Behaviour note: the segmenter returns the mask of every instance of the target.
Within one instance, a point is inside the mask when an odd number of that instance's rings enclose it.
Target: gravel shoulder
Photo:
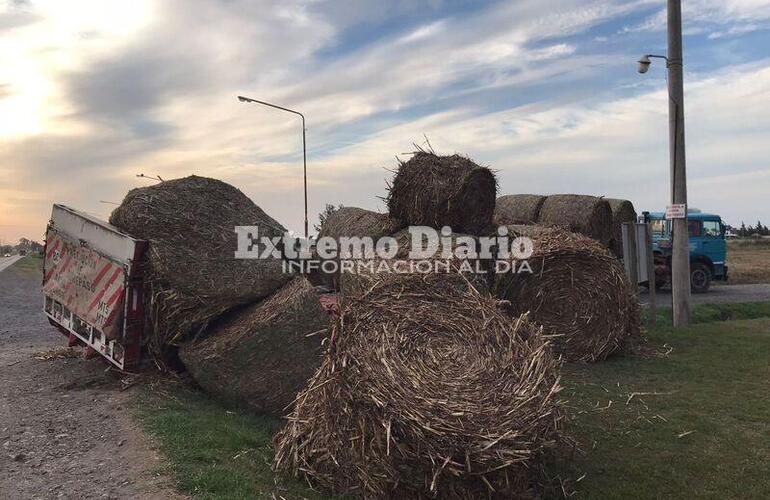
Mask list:
[[[130,416],[131,390],[123,391],[121,381],[100,358],[88,360],[66,349],[66,338],[49,325],[41,310],[39,276],[10,268],[0,273],[0,472],[0,499],[111,498],[154,499],[183,498],[172,489],[170,479],[160,472],[163,464],[151,443]]]

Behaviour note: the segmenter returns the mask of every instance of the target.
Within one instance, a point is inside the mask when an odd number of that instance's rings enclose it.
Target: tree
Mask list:
[[[327,219],[335,212],[343,207],[342,203],[336,207],[332,204],[327,203],[323,211],[319,215],[319,224],[313,226],[316,232],[320,232],[321,228],[324,224]]]
[[[741,222],[741,226],[738,232],[738,235],[741,237],[747,237],[749,233],[748,234],[748,229],[743,221]]]
[[[17,252],[35,253],[39,253],[44,249],[43,245],[35,241],[25,238],[21,238],[15,248]]]

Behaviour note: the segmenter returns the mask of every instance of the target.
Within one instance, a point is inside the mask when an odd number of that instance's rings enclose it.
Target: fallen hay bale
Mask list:
[[[329,317],[312,285],[302,276],[295,278],[268,299],[234,312],[211,326],[202,339],[182,346],[179,352],[182,361],[194,379],[207,393],[224,402],[242,407],[254,412],[280,416],[285,415],[300,390],[304,388],[319,366],[322,358],[322,341],[326,338],[329,325]]]
[[[502,225],[537,224],[541,208],[547,196],[526,194],[518,194],[502,196],[497,199],[494,215],[494,221],[496,225]]]
[[[319,240],[324,237],[331,237],[339,243],[341,237],[369,237],[373,239],[375,244],[379,238],[390,235],[403,227],[401,222],[392,218],[387,214],[382,214],[354,207],[342,207],[329,215],[320,229],[318,236]],[[335,290],[339,289],[339,272],[327,272],[319,268],[308,276],[312,283],[318,285],[325,285]],[[340,259],[335,259],[338,264]]]
[[[612,212],[608,202],[602,198],[583,195],[556,195],[548,196],[541,207],[537,224],[563,228],[571,232],[582,234],[602,243],[608,245],[612,237]]]
[[[218,180],[195,176],[191,176],[131,190],[118,208],[111,213],[110,223],[134,237],[149,240],[148,268],[145,274],[145,295],[149,329],[152,333],[148,347],[158,357],[163,358],[168,348],[195,337],[215,318],[232,307],[264,298],[282,286],[291,277],[283,272],[280,259],[236,259],[237,237],[234,226],[258,226],[260,236],[280,236],[285,229],[236,188]]]
[[[559,368],[540,332],[522,317],[513,322],[498,310],[496,300],[477,291],[458,274],[378,274],[357,276],[367,283],[345,293],[341,319],[334,325],[330,347],[318,372],[301,394],[284,430],[275,438],[276,454],[275,467],[296,476],[302,475],[314,485],[367,498],[508,498],[531,495],[532,482],[541,454],[555,443],[559,419],[557,400]]]
[[[441,156],[431,153],[419,151],[410,160],[401,163],[392,182],[387,200],[389,212],[395,218],[403,221],[408,225],[437,227],[450,226],[454,232],[481,235],[487,233],[492,226],[496,195],[496,180],[493,173],[487,168],[479,166],[469,159],[459,155]]]
[[[618,258],[623,258],[622,233],[622,224],[629,222],[636,222],[637,218],[637,214],[632,203],[628,200],[616,199],[607,199],[611,209],[612,215],[612,224],[613,228],[612,237],[610,241],[609,247]]]
[[[632,342],[640,336],[640,319],[639,304],[620,262],[603,246],[594,240],[556,228],[509,226],[509,234],[533,238],[534,254],[528,260],[533,273],[507,274],[496,274],[492,292],[499,298],[508,301],[507,309],[513,318],[529,312],[531,321],[543,326],[545,334],[551,336],[556,351],[569,361],[593,362],[602,360],[611,354],[630,347]]]

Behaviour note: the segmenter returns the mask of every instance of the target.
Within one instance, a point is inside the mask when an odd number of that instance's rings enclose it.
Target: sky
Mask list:
[[[136,174],[174,178],[193,174],[219,178],[234,185],[291,230],[302,231],[302,138],[298,116],[237,101],[239,93],[299,110],[307,116],[309,207],[311,226],[327,202],[383,211],[387,182],[398,162],[427,141],[440,154],[462,153],[497,172],[500,193],[579,193],[633,200],[638,212],[663,210],[669,200],[668,119],[665,66],[656,60],[648,75],[638,75],[635,63],[643,53],[666,54],[665,0],[528,0],[506,1],[405,0],[284,0],[280,2],[231,0],[0,0],[0,242],[17,241],[21,236],[42,241],[52,203],[62,203],[105,218],[129,189],[154,182]],[[685,40],[685,94],[689,206],[720,214],[730,224],[770,222],[770,0],[683,0]]]

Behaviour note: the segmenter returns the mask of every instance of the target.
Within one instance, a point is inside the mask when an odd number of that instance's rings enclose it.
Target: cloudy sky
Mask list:
[[[307,115],[311,220],[327,201],[381,210],[386,180],[399,157],[427,139],[439,153],[461,152],[497,170],[502,193],[583,193],[632,199],[639,210],[662,210],[669,196],[665,67],[657,63],[644,78],[636,73],[634,63],[643,52],[666,53],[664,0],[523,0],[494,2],[441,0],[283,0],[279,2],[231,0],[0,0],[0,240],[41,239],[52,202],[60,202],[104,217],[129,189],[152,181],[135,178],[137,172],[169,178],[195,174],[219,178],[236,185],[264,209],[293,230],[302,229],[301,130],[297,117],[235,100],[239,93],[302,110]],[[690,206],[720,213],[730,223],[770,221],[770,0],[683,0],[685,15],[686,98]]]

